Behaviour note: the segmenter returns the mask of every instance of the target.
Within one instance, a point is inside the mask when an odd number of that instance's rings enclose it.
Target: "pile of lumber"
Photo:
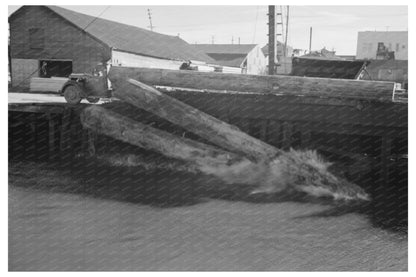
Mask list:
[[[360,187],[334,175],[328,170],[329,164],[320,157],[313,151],[283,151],[243,132],[236,127],[220,120],[163,93],[153,87],[120,74],[109,76],[115,87],[115,97],[138,108],[142,109],[185,129],[190,132],[210,142],[210,145],[161,130],[134,120],[123,115],[96,105],[84,109],[81,115],[81,121],[83,126],[93,131],[132,145],[160,153],[168,157],[181,160],[194,165],[201,173],[212,175],[229,184],[246,184],[259,186],[253,193],[278,193],[284,191],[299,191],[315,196],[330,196],[336,199],[353,200],[369,200],[368,195]]]
[[[36,77],[32,77],[30,80],[30,91],[33,92],[60,92],[63,86],[68,80],[68,78],[57,77],[45,78]]]

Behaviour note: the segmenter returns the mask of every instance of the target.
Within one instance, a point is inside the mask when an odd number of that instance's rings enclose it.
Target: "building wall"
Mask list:
[[[395,51],[395,59],[400,60],[408,60],[408,31],[402,31],[381,32],[373,31],[366,31],[364,32],[358,32],[357,48],[357,52],[356,59],[376,59],[377,47],[379,42],[383,42],[386,47],[391,51]]]
[[[178,70],[184,61],[169,60],[150,57],[129,53],[113,50],[111,60],[112,65],[118,66],[133,67],[159,68],[164,69],[169,69]]]
[[[12,59],[11,62],[11,66],[13,71],[12,78],[12,85],[15,87],[29,87],[30,83],[30,78],[33,77],[38,77],[39,75],[38,69],[39,67],[39,62],[38,60],[30,59]]]
[[[292,57],[288,56],[289,57],[278,57],[278,66],[276,66],[276,74],[280,74],[285,75],[290,74],[290,73],[292,69]]]
[[[45,7],[37,6],[26,6],[21,9],[9,19],[10,29],[10,44],[12,64],[12,85],[16,86],[22,78],[30,78],[30,75],[33,71],[33,67],[15,66],[26,62],[21,60],[28,60],[27,63],[34,64],[34,60],[57,60],[64,59],[73,61],[73,72],[79,73],[86,72],[91,72],[93,67],[101,62],[110,60],[111,52],[110,48],[91,37],[64,19],[54,13]],[[43,40],[43,46],[34,48],[31,39],[31,30],[35,28],[42,30],[42,32],[36,34],[36,39]]]
[[[263,53],[260,46],[258,45],[257,45],[248,53],[247,58],[247,74],[251,74],[260,75],[266,74],[268,61],[264,54]]]

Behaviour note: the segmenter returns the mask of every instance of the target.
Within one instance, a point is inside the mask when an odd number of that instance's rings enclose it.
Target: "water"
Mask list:
[[[321,270],[407,270],[407,233],[395,232],[375,226],[365,214],[352,212],[331,213],[332,207],[318,201],[313,203],[280,199],[256,200],[249,201],[241,196],[247,192],[242,188],[225,187],[214,179],[164,170],[135,172],[116,170],[110,173],[98,169],[87,174],[66,170],[57,170],[50,164],[25,162],[9,164],[9,270],[285,270]]]

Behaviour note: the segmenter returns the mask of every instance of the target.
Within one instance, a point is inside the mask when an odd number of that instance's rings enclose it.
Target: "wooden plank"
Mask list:
[[[281,131],[282,125],[279,121],[275,120],[270,120],[269,123],[268,134],[268,138],[267,142],[277,147],[281,147],[281,141],[282,133]]]
[[[389,159],[391,154],[392,142],[393,141],[391,137],[387,135],[386,135],[382,137],[381,154],[381,175],[382,181],[381,179],[382,184],[386,185],[389,184]]]
[[[300,127],[301,137],[301,144],[304,148],[310,145],[311,141],[311,131],[309,129],[303,128],[299,126]]]
[[[66,162],[70,155],[69,151],[70,145],[70,135],[71,115],[72,111],[68,108],[69,109],[65,109],[62,115],[62,118],[60,127],[60,151],[61,155],[60,156],[62,161]]]
[[[292,143],[292,138],[293,124],[289,122],[285,121],[282,125],[283,143],[282,149],[287,150],[291,147]]]
[[[129,118],[97,106],[92,106],[85,109],[81,114],[81,122],[83,126],[90,129],[95,132],[100,133],[145,149],[152,150],[161,153],[166,156],[197,164],[199,168],[212,167],[218,168],[227,167],[240,162],[250,163],[248,160],[230,152],[192,140],[180,137],[135,121]]]
[[[269,94],[279,94],[296,96],[300,95],[305,96],[332,97],[373,100],[371,101],[391,102],[393,96],[395,85],[393,82],[347,80],[343,79],[311,78],[294,76],[278,75],[271,76],[251,75],[242,75],[218,73],[205,73],[193,71],[186,71],[158,69],[120,67],[112,67],[108,76],[116,90],[119,85],[118,81],[124,78],[131,78],[150,85],[154,85],[200,89],[226,90],[230,91],[264,93]]]
[[[31,104],[23,103],[21,104],[8,104],[8,110],[11,111],[23,112],[36,113],[48,113],[59,114],[63,113],[64,109],[65,109],[65,105],[60,105],[40,104]]]
[[[132,79],[126,80],[121,77],[123,80],[117,79],[119,87],[115,94],[116,97],[137,107],[157,115],[175,124],[180,126],[197,135],[211,142],[232,152],[244,155],[250,159],[257,160],[261,160],[275,157],[281,151],[273,147],[258,139],[252,137],[237,128],[186,104],[160,92],[154,88]]]
[[[50,160],[54,160],[56,157],[56,149],[55,145],[56,137],[56,127],[55,116],[52,114],[48,114],[48,140],[49,148],[48,146],[49,152],[49,158]]]
[[[27,140],[26,142],[28,146],[27,147],[25,153],[25,157],[30,160],[36,158],[36,145],[37,127],[37,123],[36,125],[37,120],[37,116],[35,113],[31,113],[28,117],[28,123],[27,121],[28,127]]]
[[[30,80],[30,91],[42,91],[55,92],[59,92],[62,88],[64,84],[68,81],[68,78],[60,78],[56,77],[52,78],[44,78],[32,77]]]

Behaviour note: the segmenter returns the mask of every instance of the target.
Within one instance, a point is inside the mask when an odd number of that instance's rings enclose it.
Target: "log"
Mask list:
[[[273,193],[282,191],[289,187],[296,190],[308,193],[315,196],[326,195],[331,195],[335,198],[368,200],[368,196],[360,187],[337,178],[330,173],[326,171],[327,164],[311,152],[297,152],[292,150],[279,156],[272,161],[263,160],[258,163],[254,163],[245,158],[218,148],[188,139],[179,137],[143,124],[98,106],[92,106],[81,112],[81,122],[83,126],[97,132],[134,145],[161,153],[166,156],[183,160],[196,166],[201,172],[218,177],[228,184],[262,185],[255,193]]]
[[[155,151],[169,157],[189,162],[195,163],[203,171],[206,169],[211,171],[215,168],[221,168],[228,167],[237,163],[252,164],[246,159],[237,155],[212,146],[188,139],[180,137],[135,121],[129,118],[97,106],[92,106],[85,109],[81,114],[81,122],[83,126],[95,132],[100,133],[121,141],[146,149]]]
[[[280,150],[272,146],[241,131],[236,127],[220,120],[163,93],[152,87],[137,81],[131,79],[125,80],[121,77],[112,80],[117,82],[119,86],[113,95],[118,98],[137,107],[145,110],[184,128],[193,133],[229,151],[245,156],[253,161],[257,161],[271,159],[280,153]]]
[[[212,72],[208,73],[203,72],[157,69],[120,67],[112,67],[110,71],[109,77],[115,88],[118,86],[118,81],[124,78],[131,78],[150,85],[212,90],[245,92],[294,96],[335,97],[350,99],[361,99],[385,102],[392,102],[395,86],[394,82],[371,81],[338,79],[322,78],[316,78],[280,75],[269,76],[253,75],[245,75],[228,74]]]

